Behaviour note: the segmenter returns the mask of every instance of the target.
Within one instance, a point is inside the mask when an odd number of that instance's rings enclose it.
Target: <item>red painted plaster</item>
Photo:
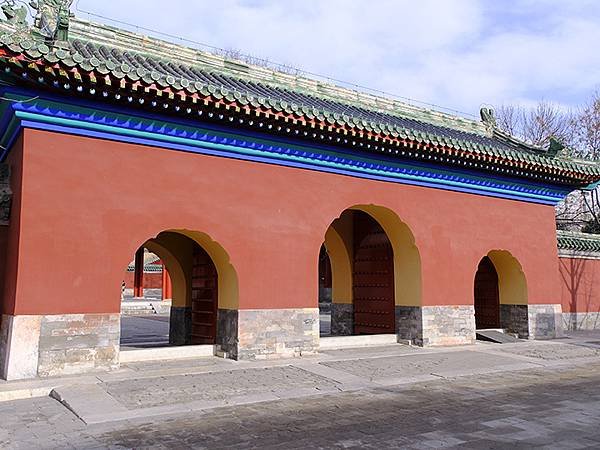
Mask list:
[[[3,290],[2,314],[12,314],[15,309],[15,298],[19,295],[17,291],[17,278],[19,265],[21,220],[22,190],[23,154],[23,137],[21,136],[13,146],[7,158],[6,162],[9,166],[11,171],[10,186],[13,193],[9,226],[4,228],[2,232],[2,247],[0,250],[4,253],[0,259],[0,277],[2,277],[1,285]]]
[[[600,260],[567,258],[560,258],[559,262],[560,274],[561,288],[562,308],[563,312],[600,312]]]
[[[15,289],[5,288],[5,310],[20,314],[118,312],[123,269],[141,243],[167,229],[201,230],[223,246],[238,274],[240,309],[317,307],[318,255],[327,228],[346,208],[359,204],[376,204],[393,210],[412,230],[422,259],[423,305],[456,305],[473,303],[473,279],[480,259],[493,249],[509,250],[520,262],[527,277],[530,303],[560,303],[554,215],[553,207],[296,169],[32,130],[25,130],[24,151],[23,198],[20,253],[11,259],[11,273],[18,273]],[[11,157],[20,152],[17,145]]]

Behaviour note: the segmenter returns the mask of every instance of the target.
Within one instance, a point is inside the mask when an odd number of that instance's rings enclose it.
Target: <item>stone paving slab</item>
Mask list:
[[[373,449],[392,448],[425,449],[438,448],[461,449],[547,448],[551,449],[600,448],[600,363],[591,365],[557,370],[542,367],[532,371],[434,380],[417,384],[383,388],[379,387],[316,397],[282,400],[221,408],[210,411],[194,412],[151,419],[146,418],[86,426],[56,401],[48,397],[0,403],[0,448],[15,449],[90,448],[170,448],[251,449],[360,448]]]
[[[419,377],[426,375],[455,376],[491,370],[510,370],[516,367],[521,368],[534,367],[516,361],[509,355],[505,356],[465,350],[445,353],[419,354],[408,356],[398,356],[322,362],[320,364],[336,370],[343,371],[371,381],[397,379]]]
[[[570,360],[581,358],[600,358],[600,349],[592,348],[580,345],[576,343],[550,342],[533,342],[529,342],[514,344],[505,344],[500,347],[494,347],[495,352],[514,354],[524,357],[533,358],[549,361]]]
[[[241,370],[222,372],[215,372],[203,374],[181,375],[140,380],[136,379],[104,382],[98,386],[103,389],[120,403],[129,409],[178,404],[195,401],[222,401],[235,396],[282,392],[292,388],[309,388],[313,390],[321,390],[335,387],[337,383],[326,378],[299,368],[291,366]]]

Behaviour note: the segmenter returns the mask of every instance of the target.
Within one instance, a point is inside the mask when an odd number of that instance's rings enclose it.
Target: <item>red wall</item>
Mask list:
[[[600,312],[600,260],[567,258],[560,258],[559,263],[560,273],[562,306],[563,312]]]
[[[317,307],[318,255],[327,228],[346,208],[359,204],[376,204],[393,210],[413,231],[422,261],[423,305],[456,305],[473,303],[473,279],[480,259],[492,249],[508,250],[520,261],[528,281],[530,303],[560,303],[554,215],[553,207],[432,189],[354,178],[345,176],[134,145],[31,130],[24,131],[23,208],[21,212],[21,238],[19,259],[12,255],[10,261],[18,271],[16,300],[10,285],[5,291],[5,312],[19,314],[118,312],[123,269],[142,243],[166,229],[202,230],[223,246],[238,274],[241,309]],[[17,145],[11,156],[15,162],[20,149]],[[153,187],[151,196],[146,191],[150,179]]]
[[[150,273],[144,273],[143,278],[143,289],[162,289],[162,273],[152,272]],[[125,287],[128,289],[133,289],[134,285],[134,272],[125,271],[123,274],[123,281],[125,281]]]

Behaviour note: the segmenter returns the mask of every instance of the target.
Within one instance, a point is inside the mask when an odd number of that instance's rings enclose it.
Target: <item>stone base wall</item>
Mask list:
[[[303,309],[238,310],[238,333],[239,337],[235,359],[243,360],[250,359],[272,359],[286,357],[293,357],[317,353],[319,346],[319,308],[306,308]]]
[[[98,370],[109,370],[119,366],[120,314],[70,314],[68,315],[16,316],[3,315],[0,330],[0,366],[2,378],[12,380],[83,373]]]
[[[239,337],[238,333],[239,329],[239,323],[238,310],[219,309],[217,319],[217,334],[216,343],[220,350],[225,353],[228,358],[237,359],[238,355]]]
[[[331,336],[339,336],[354,335],[354,309],[353,304],[335,303],[331,303]]]
[[[600,312],[583,312],[579,313],[562,313],[563,323],[563,328],[567,330],[596,330],[600,329]]]
[[[396,332],[399,340],[408,341],[415,345],[423,345],[423,319],[421,307],[415,306],[395,306]]]
[[[425,306],[421,308],[423,321],[423,340],[422,345],[427,346],[437,346],[473,344],[475,341],[475,324],[474,307],[471,305],[460,305],[458,306]]]
[[[520,305],[500,304],[500,319],[501,327],[511,333],[517,334],[519,338],[524,339],[529,338],[529,328],[528,305]]]
[[[173,307],[172,305],[170,312],[169,341],[170,345],[189,345],[191,342],[191,336],[192,320],[191,307]]]
[[[529,333],[529,339],[551,339],[563,336],[563,323],[562,308],[560,304],[550,304],[546,305],[528,305]]]

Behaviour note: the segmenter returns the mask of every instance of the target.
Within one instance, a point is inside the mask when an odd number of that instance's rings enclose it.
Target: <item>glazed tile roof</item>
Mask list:
[[[558,250],[568,250],[577,252],[596,253],[600,253],[600,235],[575,232],[563,231],[557,231]]]
[[[550,151],[530,146],[504,134],[489,122],[479,122],[343,88],[319,81],[230,60],[205,52],[180,46],[108,26],[72,19],[69,40],[65,45],[52,47],[28,34],[16,32],[6,23],[0,25],[0,66],[5,69],[3,78],[12,83],[63,91],[76,87],[78,95],[87,95],[103,101],[126,102],[147,108],[164,106],[163,113],[184,115],[200,108],[216,110],[221,119],[225,110],[231,117],[250,116],[270,123],[281,124],[272,129],[273,133],[295,132],[297,136],[334,142],[366,152],[396,155],[421,160],[576,186],[585,186],[600,180],[600,167],[596,164],[560,157]],[[251,126],[253,121],[246,121],[245,126]]]

